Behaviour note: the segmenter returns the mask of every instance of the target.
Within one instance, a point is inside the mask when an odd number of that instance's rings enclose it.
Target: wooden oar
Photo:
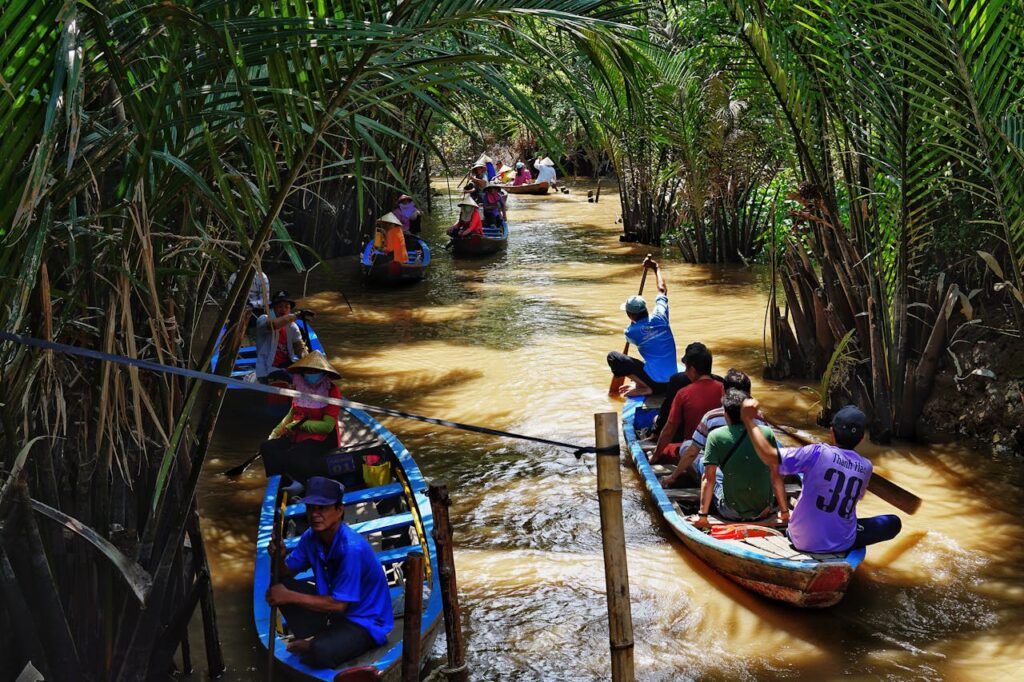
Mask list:
[[[610,384],[609,391],[609,395],[614,396],[619,396],[619,390],[625,382],[625,376],[614,376]],[[643,292],[649,268],[644,266],[643,273],[637,296],[641,296]],[[630,346],[630,344],[627,340],[624,347],[623,354],[628,354]],[[651,258],[652,254],[647,254],[645,261]]]
[[[283,545],[283,528],[285,512],[287,501],[287,492],[279,483],[272,529],[271,546],[276,551],[272,552],[267,551],[270,562],[270,586],[277,584],[280,578],[280,551]],[[272,605],[270,611],[267,649],[268,647],[267,672],[266,678],[268,682],[272,681],[275,658],[276,621],[278,620],[278,605]]]
[[[922,502],[921,498],[873,471],[868,483],[868,490],[895,507],[909,514],[916,513]],[[822,442],[808,432],[780,425],[766,419],[765,421],[773,428],[805,444],[813,444]]]
[[[247,468],[261,456],[261,453],[257,451],[258,452],[242,463],[223,472],[222,475],[232,478],[236,478],[244,473]]]

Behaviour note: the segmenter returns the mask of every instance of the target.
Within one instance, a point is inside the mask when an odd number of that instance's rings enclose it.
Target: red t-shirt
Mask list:
[[[704,415],[710,410],[721,407],[721,402],[724,392],[724,387],[722,383],[710,377],[706,376],[680,390],[674,397],[668,418],[668,422],[673,422],[680,425],[678,430],[672,437],[671,442],[685,441],[691,437]]]

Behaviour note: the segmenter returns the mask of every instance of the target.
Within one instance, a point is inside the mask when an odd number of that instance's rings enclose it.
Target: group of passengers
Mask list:
[[[652,312],[642,296],[631,296],[622,306],[631,322],[625,330],[626,341],[636,346],[643,360],[613,351],[606,358],[614,376],[632,380],[620,389],[622,397],[664,395],[650,438],[640,443],[649,451],[649,462],[670,465],[675,468],[661,479],[663,487],[677,486],[684,477],[700,478],[699,510],[690,520],[696,528],[709,529],[713,520],[787,523],[787,535],[796,550],[815,553],[843,552],[893,538],[901,531],[901,521],[895,514],[858,519],[855,507],[867,490],[873,464],[855,451],[865,435],[866,415],[853,404],[835,412],[831,426],[832,444],[816,444],[795,448],[782,448],[751,395],[751,379],[740,370],[730,369],[723,378],[712,373],[712,353],[702,342],[689,343],[682,357],[684,371],[678,372],[674,337],[669,322],[668,289],[657,262],[648,258],[643,264],[656,275],[658,292]],[[784,484],[785,476],[799,476],[803,489],[791,513]]]
[[[492,178],[488,178],[488,157],[481,157],[471,168],[468,177],[469,181],[464,188],[465,195],[457,205],[460,209],[458,219],[446,232],[453,239],[484,235],[484,227],[507,227],[507,194],[496,181],[501,176],[495,171]]]

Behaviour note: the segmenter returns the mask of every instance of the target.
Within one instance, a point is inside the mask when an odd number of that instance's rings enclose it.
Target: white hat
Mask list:
[[[525,165],[524,163],[520,161],[515,164],[516,169],[520,169],[524,167]]]
[[[556,164],[548,157],[546,156],[534,162],[537,167],[548,166],[552,167]]]
[[[479,206],[471,197],[467,196],[461,201],[456,205],[461,206],[466,206],[475,208],[479,208]]]
[[[402,225],[401,221],[395,216],[393,212],[389,212],[377,220],[378,223],[385,223],[399,226],[403,226]]]

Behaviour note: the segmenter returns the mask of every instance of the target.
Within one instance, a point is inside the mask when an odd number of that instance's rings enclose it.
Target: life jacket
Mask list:
[[[288,367],[291,363],[291,354],[288,345],[287,325],[283,325],[279,330],[276,351],[272,363],[274,367]]]
[[[330,437],[334,440],[334,444],[338,445],[341,441],[340,424],[340,408],[311,398],[300,396],[292,399],[292,420],[297,421],[302,419],[315,420],[321,420],[326,415],[331,415],[335,417],[336,421],[334,432],[325,434],[309,433],[296,428],[291,430],[291,442],[296,443],[308,440],[322,441]],[[307,383],[301,373],[297,373],[292,376],[295,390],[326,397],[342,398],[340,390],[330,379],[319,381],[315,386]]]

